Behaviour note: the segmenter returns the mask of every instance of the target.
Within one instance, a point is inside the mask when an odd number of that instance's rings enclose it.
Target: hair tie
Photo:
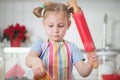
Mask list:
[[[42,2],[40,5],[41,8],[45,8],[45,4]]]

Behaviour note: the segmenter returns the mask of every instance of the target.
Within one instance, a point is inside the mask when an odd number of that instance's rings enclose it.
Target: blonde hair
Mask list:
[[[45,18],[46,17],[46,13],[51,12],[49,11],[54,12],[63,12],[68,18],[72,15],[70,13],[74,12],[73,11],[71,7],[70,9],[68,4],[57,3],[51,2],[49,2],[45,4],[44,8],[38,7],[33,10],[34,15],[39,18],[41,17]],[[43,11],[43,15],[42,13]]]

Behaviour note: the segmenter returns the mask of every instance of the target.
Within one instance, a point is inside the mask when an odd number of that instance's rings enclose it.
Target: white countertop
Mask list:
[[[30,51],[30,48],[28,47],[5,47],[4,49],[3,47],[3,52],[6,53],[25,53]]]

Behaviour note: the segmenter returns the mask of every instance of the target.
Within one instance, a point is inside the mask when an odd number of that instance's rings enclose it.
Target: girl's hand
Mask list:
[[[38,58],[34,58],[34,63],[32,64],[32,68],[34,75],[35,76],[40,79],[41,78],[45,76],[46,74],[45,70],[45,66],[42,61],[42,60]]]
[[[90,53],[87,54],[88,60],[88,64],[89,62],[92,66],[94,62],[98,62],[98,57],[96,53],[88,54]]]

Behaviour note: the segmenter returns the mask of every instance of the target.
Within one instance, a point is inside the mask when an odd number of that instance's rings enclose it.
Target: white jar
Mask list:
[[[108,50],[104,50],[99,52],[98,53],[98,61],[99,65],[98,70],[98,80],[102,80],[102,75],[105,74],[114,74],[116,70],[116,60],[117,52],[112,51]]]

